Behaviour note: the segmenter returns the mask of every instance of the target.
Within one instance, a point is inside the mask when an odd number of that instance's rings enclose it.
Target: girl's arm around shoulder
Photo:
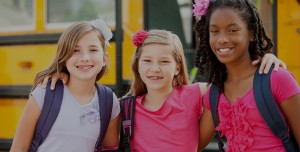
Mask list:
[[[105,137],[103,141],[103,148],[106,149],[116,149],[118,147],[119,143],[119,133],[118,126],[119,118],[119,114],[118,116],[111,120],[108,127]]]
[[[199,124],[199,138],[198,151],[202,151],[210,142],[213,138],[215,134],[213,121],[212,118],[211,112],[203,103],[203,113],[200,119]],[[208,90],[208,84],[204,82],[200,82],[199,85],[201,93],[202,98],[204,101],[204,97],[208,96],[206,94]]]
[[[212,118],[211,111],[204,106],[204,109],[202,117],[200,118],[199,127],[199,140],[198,151],[202,151],[209,143],[213,138],[215,134],[213,121]]]
[[[41,112],[41,110],[38,105],[35,99],[31,94],[27,102],[20,120],[15,134],[12,146],[10,152],[27,152],[30,146],[35,129],[35,127]]]
[[[115,94],[113,94],[113,106],[111,118],[107,131],[102,144],[103,144],[103,149],[108,149],[106,150],[112,149],[116,149],[118,147],[119,143],[119,132],[118,128],[120,113],[120,108],[119,101]]]

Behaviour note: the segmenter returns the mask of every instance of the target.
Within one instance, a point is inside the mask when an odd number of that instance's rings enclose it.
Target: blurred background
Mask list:
[[[19,119],[25,104],[35,76],[39,71],[47,67],[56,52],[56,44],[60,36],[64,29],[76,21],[89,20],[93,20],[97,18],[102,18],[107,22],[113,31],[114,35],[111,45],[108,49],[110,61],[109,73],[101,79],[100,83],[111,87],[116,93],[120,97],[128,91],[128,86],[130,82],[131,73],[130,68],[131,59],[134,49],[131,38],[136,31],[142,29],[164,29],[172,31],[178,35],[183,43],[191,77],[195,74],[192,71],[195,53],[195,36],[192,31],[195,20],[192,15],[192,0],[62,0],[0,0],[0,151],[5,151],[9,150]],[[260,12],[267,33],[272,39],[275,44],[273,51],[277,56],[287,64],[289,70],[293,72],[300,85],[300,0],[254,0],[255,3]],[[218,148],[214,141],[207,147],[206,151],[214,151]],[[197,74],[195,81],[205,81],[205,79]]]

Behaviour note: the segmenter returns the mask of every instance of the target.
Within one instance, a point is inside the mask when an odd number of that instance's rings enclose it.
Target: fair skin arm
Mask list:
[[[279,66],[284,67],[282,68],[287,69],[287,67],[285,63],[279,59],[274,55],[269,53],[268,53],[261,59],[259,59],[252,62],[253,65],[257,65],[261,60],[261,65],[259,69],[259,73],[262,74],[262,73],[267,74],[272,64],[274,63],[274,71],[278,71]]]
[[[251,63],[254,65],[255,65],[261,62],[260,70],[259,70],[262,75],[263,71],[265,73],[267,73],[269,70],[272,64],[276,65],[274,67],[275,72],[276,71],[278,71],[279,66],[284,67],[282,68],[287,69],[286,64],[280,60],[274,55],[270,53],[266,53],[262,59],[260,59],[256,60]],[[44,80],[42,84],[43,88],[45,88],[49,79],[52,77],[51,79],[52,79],[50,90],[54,90],[56,82],[58,79],[62,80],[64,84],[66,84],[69,78],[68,77],[65,73],[57,73],[53,75],[54,76],[47,76]]]
[[[16,131],[10,152],[27,152],[30,146],[33,136],[36,124],[40,115],[41,111],[41,109],[39,108],[37,103],[34,97],[32,96],[30,96],[28,101],[27,102],[23,113]]]
[[[105,137],[103,141],[103,143],[102,143],[104,148],[111,148],[118,147],[119,143],[119,132],[118,128],[119,116],[117,116],[117,117],[110,121]]]
[[[284,113],[288,123],[295,137],[296,141],[299,147],[300,145],[300,109],[300,93],[297,94],[292,96],[287,99],[281,105],[280,103],[281,108]]]

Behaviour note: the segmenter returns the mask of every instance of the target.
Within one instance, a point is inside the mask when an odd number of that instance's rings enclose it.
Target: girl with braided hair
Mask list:
[[[196,0],[193,11],[198,20],[195,27],[198,44],[195,65],[200,69],[201,73],[207,72],[208,76],[208,83],[212,83],[220,90],[219,103],[217,109],[220,123],[215,129],[221,132],[221,136],[226,136],[228,146],[227,151],[239,152],[242,151],[286,151],[282,141],[274,135],[265,123],[256,106],[253,90],[253,81],[255,72],[258,66],[251,63],[253,61],[261,57],[270,52],[273,46],[271,39],[266,34],[261,19],[257,10],[253,3],[249,0]],[[300,137],[300,89],[295,79],[291,73],[284,69],[280,68],[277,72],[272,71],[270,80],[272,93],[277,105],[294,135],[299,147]],[[211,114],[209,99],[209,88],[204,98],[204,112],[200,124],[206,124],[205,129],[201,128],[200,133],[200,141],[204,142],[201,136],[206,137],[210,136],[214,134],[212,117],[203,117]]]

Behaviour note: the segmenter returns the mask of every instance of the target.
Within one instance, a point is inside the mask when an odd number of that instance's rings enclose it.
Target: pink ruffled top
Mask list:
[[[253,128],[255,125],[255,123],[246,118],[247,112],[249,111],[249,107],[240,99],[238,99],[235,103],[231,104],[228,102],[223,102],[219,104],[220,112],[219,112],[222,117],[222,120],[220,124],[216,129],[217,130],[221,131],[221,135],[223,136],[225,135],[227,139],[227,143],[228,147],[227,151],[245,151],[245,149],[250,147],[253,145],[254,141]]]
[[[251,88],[245,95],[239,98],[232,102],[229,102],[226,98],[223,93],[220,94],[218,110],[219,114],[220,121],[219,126],[215,129],[221,131],[221,135],[226,137],[228,149],[227,147],[226,152],[254,152],[258,151],[271,152],[285,152],[285,148],[279,138],[278,138],[273,134],[265,123],[258,110],[255,102],[254,97],[253,89]],[[280,68],[278,72],[272,72],[271,77],[271,85],[272,93],[276,102],[278,106],[288,98],[296,94],[300,93],[300,89],[295,79],[291,73],[286,70]],[[210,109],[209,100],[209,89],[204,98],[204,104],[206,108]]]

